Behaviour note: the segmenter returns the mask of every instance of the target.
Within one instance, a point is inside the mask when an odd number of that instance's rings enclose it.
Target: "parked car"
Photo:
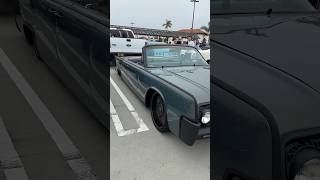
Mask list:
[[[129,55],[127,54],[134,55],[141,55],[142,51],[142,47],[146,45],[147,40],[143,39],[139,39],[135,38],[135,35],[133,31],[129,29],[121,29],[111,28],[110,31],[110,44],[111,42],[110,53],[114,56],[116,56],[120,54],[123,55]]]
[[[109,120],[106,118],[109,113],[108,104],[109,100],[108,69],[108,57],[106,51],[109,47],[108,38],[109,40],[107,10],[107,2],[103,0],[80,1],[76,0],[34,0],[30,1],[21,1],[20,3],[23,22],[23,30],[27,40],[33,47],[38,58],[47,64],[72,91],[105,126],[109,126]]]
[[[288,1],[284,0],[262,1],[258,0],[242,1],[217,0],[212,3],[212,19],[214,19],[214,32],[211,41],[215,52],[212,57],[214,66],[211,70],[212,111],[214,122],[212,133],[213,140],[212,145],[212,175],[215,180],[313,180],[320,178],[320,121],[319,117],[320,97],[320,66],[318,45],[320,41],[320,14],[305,0],[294,0]]]
[[[182,141],[191,146],[196,139],[210,137],[210,113],[209,72],[209,66],[200,54],[196,48],[187,46],[177,45],[147,45],[142,50],[142,56],[137,57],[127,56],[117,58],[116,66],[118,73],[135,94],[151,109],[151,114],[153,122],[157,130],[161,132],[171,132],[182,139]]]

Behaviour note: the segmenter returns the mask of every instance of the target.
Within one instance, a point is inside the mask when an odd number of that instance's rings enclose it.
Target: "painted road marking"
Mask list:
[[[6,180],[18,180],[16,179],[23,180],[29,180],[29,179],[24,168],[19,156],[14,147],[10,137],[0,116],[0,165],[0,169],[3,169],[6,177]]]
[[[68,136],[42,101],[29,85],[23,76],[12,63],[2,49],[0,47],[0,62],[9,75],[25,98],[48,132],[53,140],[56,144],[63,156],[79,180],[97,180],[97,177],[79,151]]]
[[[113,121],[113,123],[117,132],[118,136],[124,136],[136,133],[137,129],[125,130],[122,124],[115,108],[111,100],[110,101],[110,111],[111,117]]]
[[[117,132],[118,136],[124,136],[133,134],[141,132],[148,131],[149,129],[142,119],[142,117],[141,119],[133,106],[127,98],[123,93],[118,86],[110,76],[110,81],[112,85],[115,89],[130,112],[133,117],[137,123],[139,127],[138,129],[133,129],[125,130],[123,127],[119,117],[113,104],[111,100],[110,101],[110,111],[112,120]]]

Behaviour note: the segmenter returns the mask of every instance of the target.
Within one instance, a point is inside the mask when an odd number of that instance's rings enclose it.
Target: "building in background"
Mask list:
[[[179,32],[186,33],[193,37],[193,39],[198,40],[201,44],[204,40],[207,44],[208,43],[209,37],[209,32],[206,31],[202,29],[182,29],[177,32]]]
[[[133,27],[127,26],[111,25],[110,28],[123,29],[130,29],[133,31],[136,36],[135,38],[141,38],[146,39],[152,41],[162,42],[171,43],[179,41],[182,43],[180,44],[187,43],[188,39],[191,35],[191,34],[186,32],[176,31],[163,30],[147,28]]]

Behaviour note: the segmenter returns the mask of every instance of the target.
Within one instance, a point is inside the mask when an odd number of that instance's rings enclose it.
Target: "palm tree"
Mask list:
[[[167,19],[166,18],[166,23],[162,25],[165,29],[171,28],[172,26],[172,21]]]

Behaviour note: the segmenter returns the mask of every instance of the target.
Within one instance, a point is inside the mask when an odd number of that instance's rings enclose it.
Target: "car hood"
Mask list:
[[[254,57],[280,69],[302,80],[310,85],[320,91],[320,84],[319,77],[314,75],[318,74],[320,66],[319,54],[320,34],[320,16],[299,16],[297,17],[285,18],[281,17],[271,18],[268,20],[260,20],[262,21],[266,21],[258,26],[252,27],[249,29],[233,29],[233,32],[224,34],[215,35],[216,40],[238,50]]]
[[[209,67],[197,66],[187,66],[185,67],[175,67],[155,68],[149,69],[150,72],[155,75],[175,86],[181,89],[195,98],[198,104],[208,104],[210,100],[210,71]]]
[[[285,132],[307,128],[320,127],[320,115],[319,111],[320,103],[320,59],[318,48],[320,41],[320,16],[315,14],[310,14],[306,15],[290,15],[254,16],[247,17],[243,16],[231,18],[224,17],[223,21],[228,21],[235,26],[226,28],[218,27],[214,37],[215,45],[215,52],[213,56],[215,71],[214,73],[217,78],[227,83],[261,103],[269,109],[277,121],[280,131]]]

